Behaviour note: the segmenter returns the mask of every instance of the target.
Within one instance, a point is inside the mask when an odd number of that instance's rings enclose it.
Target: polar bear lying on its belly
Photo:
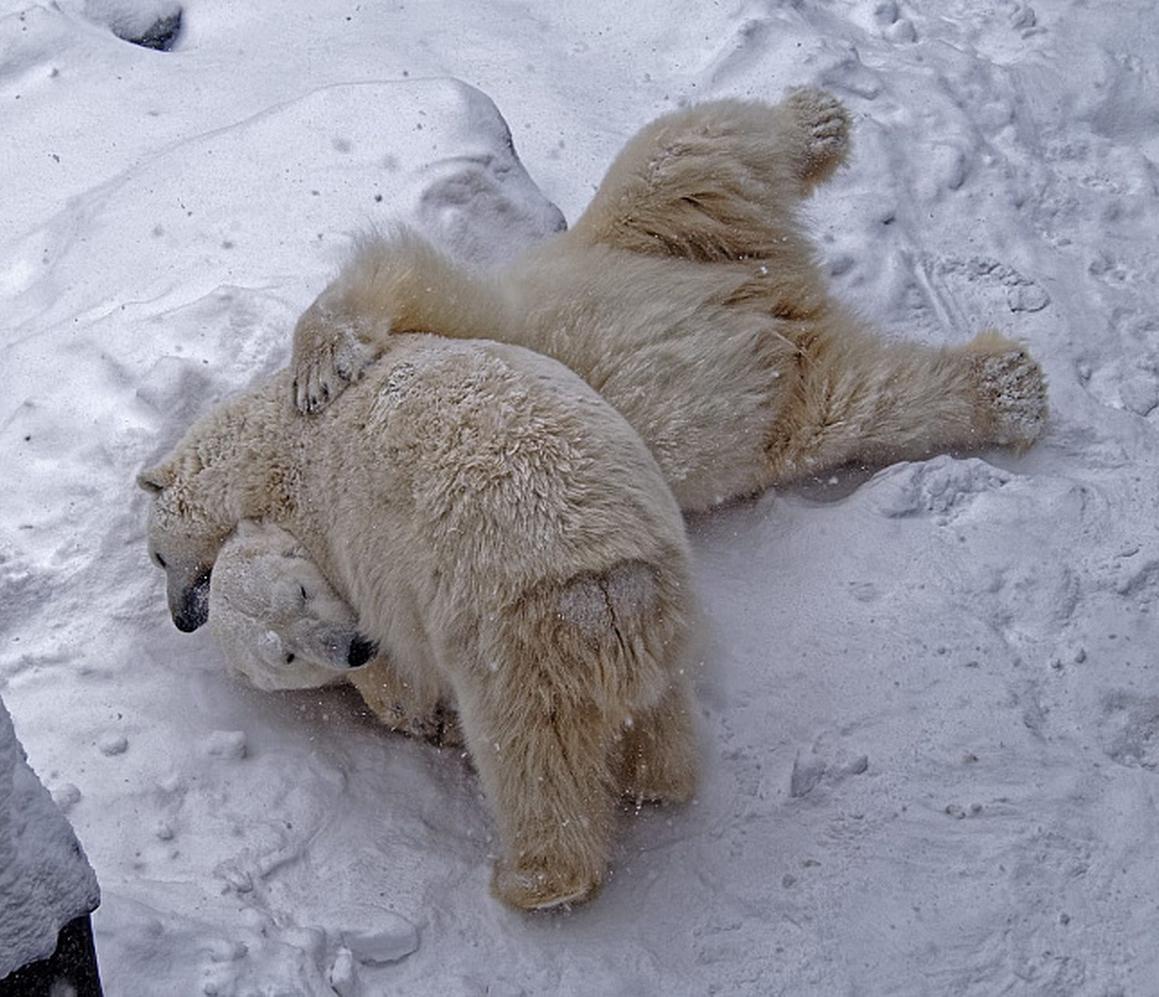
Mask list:
[[[553,359],[514,346],[414,335],[393,337],[385,355],[327,411],[307,420],[288,411],[289,372],[215,408],[195,423],[162,463],[140,474],[140,485],[153,494],[148,530],[150,555],[166,573],[169,609],[180,630],[193,631],[209,618],[217,557],[245,519],[273,524],[294,537],[357,616],[357,631],[382,649],[371,663],[350,673],[360,690],[397,702],[396,692],[428,707],[451,701],[498,824],[501,852],[492,883],[500,898],[523,908],[550,907],[591,897],[605,876],[619,798],[686,800],[694,789],[696,748],[687,655],[693,616],[689,554],[682,517],[654,460],[633,429],[585,383]],[[340,660],[357,639],[342,634],[311,645],[323,659]],[[248,530],[234,538],[242,553]]]

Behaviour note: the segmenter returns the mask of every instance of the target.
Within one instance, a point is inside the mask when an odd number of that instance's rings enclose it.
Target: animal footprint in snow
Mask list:
[[[874,505],[883,515],[893,518],[933,515],[943,522],[951,520],[978,494],[1001,489],[1013,476],[977,458],[960,460],[944,455],[925,462],[901,464],[887,469],[874,477],[869,484]]]
[[[977,257],[967,259],[949,258],[927,258],[915,270],[918,297],[922,300],[915,307],[920,314],[931,313],[927,316],[938,327],[946,325],[961,329],[977,327],[979,318],[996,318],[995,292],[1001,291],[1008,311],[1018,313],[1033,313],[1043,310],[1050,302],[1050,297],[1039,284],[1009,265],[992,259]]]
[[[1125,691],[1117,691],[1105,697],[1103,704],[1103,717],[1101,722],[1103,750],[1110,759],[1125,767],[1139,767],[1153,771],[1159,770],[1159,696],[1144,697]]]
[[[806,755],[798,754],[795,759],[790,779],[790,796],[794,798],[804,797],[810,793],[823,781],[832,784],[839,783],[849,776],[864,774],[868,769],[868,756],[864,754],[852,754],[840,750],[833,759],[828,758],[815,747]]]
[[[968,260],[948,259],[941,261],[938,268],[941,274],[959,276],[972,284],[999,284],[1004,290],[1009,309],[1014,312],[1038,312],[1050,304],[1050,296],[1035,281],[1027,277],[1011,266],[992,259],[975,257]]]

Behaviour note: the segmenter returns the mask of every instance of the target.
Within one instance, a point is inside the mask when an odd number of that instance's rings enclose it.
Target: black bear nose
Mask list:
[[[209,590],[210,572],[204,572],[182,598],[180,609],[172,614],[174,623],[179,630],[186,633],[195,631],[207,621],[209,612]]]
[[[188,633],[195,631],[207,621],[207,614],[203,612],[183,612],[173,617],[174,623],[179,630],[183,632]]]
[[[364,665],[378,653],[378,643],[356,635],[351,641],[347,659],[348,667],[358,667]]]

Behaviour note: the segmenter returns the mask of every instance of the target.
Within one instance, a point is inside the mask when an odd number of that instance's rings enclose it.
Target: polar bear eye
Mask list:
[[[163,557],[158,553],[154,553],[153,557],[155,562],[160,568],[165,569],[167,565]]]
[[[300,596],[303,601],[307,601],[309,597],[304,585],[299,584],[299,588]]]
[[[296,655],[292,652],[290,652],[285,655],[285,663],[290,664],[294,662]]]

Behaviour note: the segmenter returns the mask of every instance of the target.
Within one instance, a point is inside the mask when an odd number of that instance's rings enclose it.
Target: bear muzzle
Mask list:
[[[171,616],[175,625],[180,631],[188,633],[193,632],[207,622],[209,613],[210,572],[204,572],[191,587],[182,592],[176,600],[170,599]]]
[[[379,650],[379,645],[375,642],[361,636],[357,635],[351,640],[347,657],[347,663],[349,667],[354,668],[364,665],[377,655]]]

